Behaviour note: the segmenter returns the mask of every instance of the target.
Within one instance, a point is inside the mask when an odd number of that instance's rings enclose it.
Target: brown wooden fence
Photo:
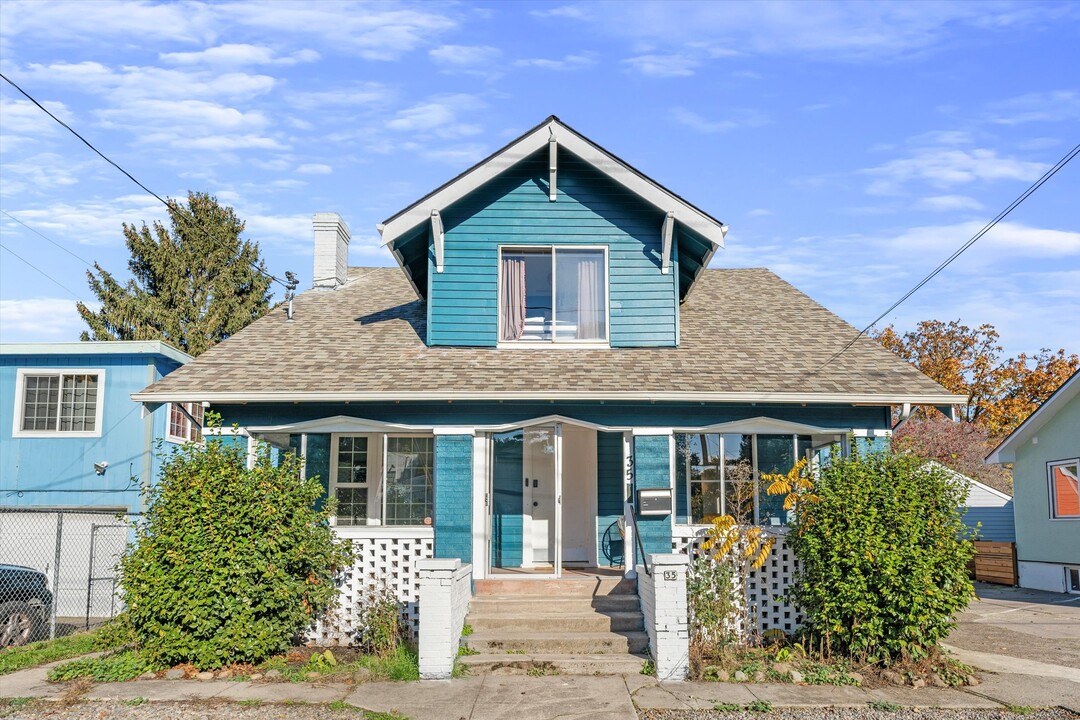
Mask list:
[[[976,550],[976,555],[974,561],[974,580],[1014,586],[1018,583],[1015,543],[978,541],[974,543]]]

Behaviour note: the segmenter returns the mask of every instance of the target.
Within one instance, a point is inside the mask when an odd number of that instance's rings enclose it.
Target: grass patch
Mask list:
[[[93,658],[86,658],[61,664],[49,671],[48,679],[55,682],[84,679],[96,682],[117,682],[131,680],[146,672],[157,670],[135,651],[125,650]]]
[[[1019,715],[1029,715],[1034,713],[1035,709],[1031,707],[1018,705],[1006,705],[1006,709],[1011,713]]]
[[[257,668],[262,673],[272,670],[280,671],[282,678],[294,682],[305,682],[309,672],[320,672],[320,679],[324,679],[353,674],[362,669],[366,669],[374,680],[414,681],[419,679],[418,655],[412,648],[400,647],[385,656],[365,655],[343,648],[337,648],[320,651],[294,650],[286,655],[272,657]]]
[[[744,708],[750,712],[756,712],[767,713],[772,711],[772,705],[768,701],[756,700],[749,703]]]
[[[874,710],[888,712],[898,712],[903,708],[900,705],[889,701],[881,700],[874,700],[869,703],[869,707]]]
[[[738,712],[742,711],[743,707],[736,703],[718,703],[713,706],[713,710],[720,712]]]
[[[103,649],[97,630],[91,632],[74,634],[50,640],[31,643],[23,646],[0,650],[0,676],[28,668],[75,657]]]

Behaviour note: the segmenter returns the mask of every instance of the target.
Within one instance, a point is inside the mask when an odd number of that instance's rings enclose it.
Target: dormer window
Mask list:
[[[502,248],[500,260],[499,342],[606,342],[608,337],[607,268],[606,248],[556,247]]]

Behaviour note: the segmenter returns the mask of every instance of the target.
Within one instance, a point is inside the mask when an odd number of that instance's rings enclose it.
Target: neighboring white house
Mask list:
[[[1080,593],[1080,435],[1080,372],[1074,374],[1023,423],[1010,434],[987,458],[987,463],[1013,463],[1014,514],[1019,582],[1021,587],[1051,591]]]
[[[1010,495],[951,469],[936,461],[930,462],[945,470],[969,488],[964,508],[964,523],[970,527],[978,529],[978,540],[997,542],[1015,542],[1013,499]]]

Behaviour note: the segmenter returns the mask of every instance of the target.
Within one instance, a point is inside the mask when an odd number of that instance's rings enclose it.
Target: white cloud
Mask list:
[[[330,174],[333,172],[333,168],[329,164],[313,163],[306,163],[296,167],[296,172],[302,174],[308,174],[317,175]]]
[[[1038,257],[1063,257],[1080,255],[1080,232],[1031,227],[1020,223],[1001,222],[985,234],[974,247],[978,247],[987,261],[997,263],[1006,262],[1009,256],[1024,258]],[[972,221],[949,225],[916,227],[885,241],[888,247],[925,258],[928,251],[939,253],[958,246],[981,230],[986,223],[982,221]],[[991,249],[994,255],[988,254]]]
[[[44,3],[33,0],[12,0],[4,3],[4,22],[0,26],[0,32],[6,38],[46,38],[50,40],[85,40],[89,38],[121,37],[130,40],[135,38],[144,43],[155,40],[204,41],[216,33],[211,5],[200,3],[160,3],[99,0],[95,2],[54,2]]]
[[[172,52],[159,54],[160,59],[171,64],[184,65],[205,65],[214,67],[255,65],[266,64],[291,65],[303,62],[313,62],[319,59],[319,53],[309,49],[301,50],[286,56],[278,56],[272,48],[264,46],[240,43],[231,43],[191,52]]]
[[[535,58],[519,59],[514,62],[515,67],[526,67],[557,71],[564,71],[581,69],[595,65],[597,61],[595,53],[588,52],[573,54],[568,54],[559,59]]]
[[[1051,92],[1031,93],[990,105],[990,119],[993,123],[1005,125],[1014,125],[1033,122],[1058,122],[1080,120],[1080,92],[1069,90],[1060,90]]]
[[[540,10],[531,10],[529,14],[535,17],[548,18],[548,17],[581,20],[591,19],[592,15],[585,6],[579,5],[566,5],[557,7]]]
[[[670,54],[648,54],[627,58],[624,62],[643,75],[651,77],[666,78],[692,76],[697,69],[702,65],[701,59],[683,54],[674,53]]]
[[[961,195],[939,195],[921,199],[916,206],[920,209],[935,211],[979,210],[983,208],[982,204],[973,198]]]
[[[20,220],[58,241],[86,245],[123,245],[122,226],[124,222],[140,226],[144,222],[151,226],[154,221],[164,221],[167,214],[164,207],[155,199],[146,195],[128,195],[109,200],[89,200],[79,203],[56,202],[43,207],[20,209],[18,215]]]
[[[96,113],[107,127],[123,127],[137,132],[140,128],[164,126],[185,134],[201,134],[216,130],[248,130],[264,128],[268,123],[266,116],[260,111],[243,111],[211,102],[196,100],[171,100],[143,99],[129,102],[120,107],[101,110]]]
[[[213,70],[170,69],[153,66],[122,66],[115,68],[96,62],[86,61],[77,63],[29,64],[22,73],[29,81],[75,87],[80,91],[103,95],[118,103],[141,99],[207,100],[212,99],[247,99],[268,93],[275,87],[277,79],[269,75],[234,72],[223,73]]]
[[[490,46],[443,45],[429,50],[429,57],[438,64],[455,68],[470,68],[495,62],[503,54],[500,49]]]
[[[763,217],[770,216],[774,214],[772,210],[765,208],[755,208],[750,210],[746,213],[746,217],[749,218]]]
[[[54,134],[62,128],[28,100],[12,99],[0,96],[0,115],[3,119],[3,130],[5,134],[14,133],[27,133],[35,135],[46,134]],[[69,123],[73,121],[73,114],[63,102],[43,100],[42,105],[59,118]]]
[[[75,306],[75,301],[71,299],[43,297],[0,300],[0,339],[4,342],[26,342],[42,340],[77,340],[80,332],[85,328]]]
[[[286,101],[293,105],[315,113],[324,107],[348,107],[381,104],[390,100],[394,94],[392,90],[381,84],[372,82],[339,86],[332,90],[295,92],[289,93],[285,96]]]
[[[769,122],[768,117],[759,111],[740,109],[726,111],[726,118],[721,120],[708,120],[697,113],[682,107],[677,107],[672,110],[672,116],[675,121],[681,124],[703,133],[716,133],[725,132],[742,127],[758,127]]]
[[[937,188],[948,188],[977,181],[985,182],[1003,180],[1034,181],[1047,169],[1046,164],[1026,161],[1013,157],[1001,157],[994,149],[978,149],[966,150],[946,148],[926,148],[917,151],[910,157],[896,159],[874,168],[861,171],[873,179],[867,189],[867,193],[883,195],[899,193],[904,184],[911,182],[923,182]]]
[[[37,191],[45,190],[49,191],[66,186],[74,185],[79,182],[78,171],[85,168],[85,164],[72,162],[70,158],[54,153],[39,153],[19,160],[8,160],[4,162],[4,181],[0,185],[0,195],[9,197],[19,195],[31,189]]]
[[[484,104],[474,96],[462,94],[437,97],[401,110],[390,120],[386,123],[386,128],[393,131],[409,133],[415,135],[425,133],[443,139],[451,139],[472,136],[482,132],[482,127],[474,123],[461,122],[461,114],[483,108]],[[417,137],[413,137],[409,142],[416,142]]]

